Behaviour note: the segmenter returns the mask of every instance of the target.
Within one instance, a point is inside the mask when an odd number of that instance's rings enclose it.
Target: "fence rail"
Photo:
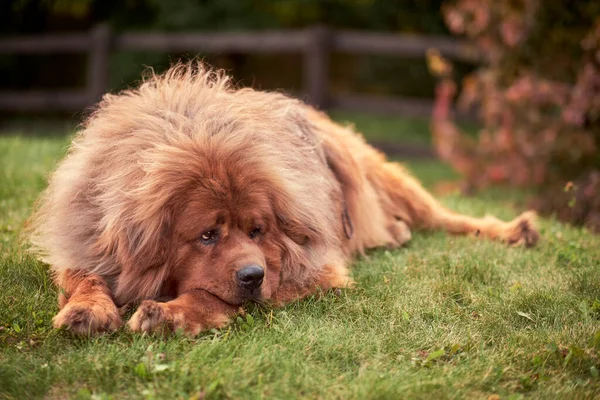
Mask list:
[[[350,110],[360,110],[385,113],[417,115],[424,116],[430,114],[432,103],[421,99],[373,96],[355,94],[333,95],[328,90],[329,57],[331,53],[400,56],[410,58],[423,58],[429,48],[436,48],[442,55],[455,60],[477,61],[477,55],[473,48],[459,41],[442,37],[420,36],[402,34],[337,31],[320,26],[299,30],[240,33],[113,33],[107,25],[100,25],[86,33],[5,38],[0,40],[0,54],[88,53],[88,70],[85,90],[79,91],[54,91],[14,92],[0,91],[0,110],[24,111],[47,110],[78,111],[96,102],[108,88],[109,59],[111,51],[137,51],[142,50],[172,52],[189,51],[211,53],[301,53],[303,57],[303,75],[304,97],[315,106],[324,109],[332,107]]]

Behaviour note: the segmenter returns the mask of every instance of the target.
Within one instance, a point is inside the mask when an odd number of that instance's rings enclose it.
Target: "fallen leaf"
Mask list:
[[[533,322],[535,322],[533,318],[528,314],[524,312],[520,311],[517,311],[517,314]]]
[[[444,349],[440,349],[438,350],[433,352],[429,354],[425,360],[425,364],[426,363],[436,360],[445,355],[445,351]]]

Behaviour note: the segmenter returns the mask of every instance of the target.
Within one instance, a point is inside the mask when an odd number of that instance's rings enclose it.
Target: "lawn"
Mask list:
[[[47,267],[26,254],[17,238],[34,200],[44,186],[47,175],[66,150],[68,138],[23,137],[16,134],[0,137],[0,398],[16,399],[37,398],[125,399],[130,398],[339,398],[439,398],[517,399],[522,398],[592,398],[600,395],[600,238],[550,219],[541,220],[541,243],[535,249],[509,248],[501,244],[438,233],[416,233],[406,249],[374,251],[354,264],[355,289],[297,302],[280,309],[250,307],[247,315],[221,330],[208,332],[195,339],[175,337],[169,339],[131,334],[125,330],[96,338],[71,338],[67,333],[51,329],[51,318],[57,311],[57,289],[52,285]],[[489,212],[508,219],[520,213],[525,192],[495,189],[470,198],[448,193],[442,199],[447,206],[476,216]],[[409,139],[427,124],[389,118],[380,132],[373,117],[358,116],[355,122],[372,137],[392,130]],[[431,188],[437,180],[455,177],[447,168],[435,161],[408,162],[409,168]],[[414,142],[427,143],[422,136]]]

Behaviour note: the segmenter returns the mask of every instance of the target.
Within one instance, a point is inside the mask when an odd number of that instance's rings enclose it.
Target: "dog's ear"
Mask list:
[[[143,270],[160,267],[166,263],[169,257],[171,246],[171,225],[166,217],[160,216],[154,221],[146,221],[128,227],[124,233],[126,237],[121,238],[123,245],[124,254],[121,254],[123,261],[135,268],[139,270]]]
[[[309,216],[302,216],[301,213],[292,206],[293,203],[282,194],[277,196],[273,196],[271,200],[277,225],[281,231],[295,243],[302,246],[308,245],[311,241],[315,240],[318,235],[318,231],[315,227],[316,225],[311,222]]]
[[[300,221],[289,217],[281,213],[277,213],[276,216],[278,225],[282,232],[298,245],[307,245],[310,240],[310,236],[306,230],[302,225]]]
[[[124,303],[154,296],[159,292],[163,282],[167,277],[170,271],[169,260],[171,256],[172,246],[171,218],[168,210],[160,210],[161,215],[156,215],[135,223],[131,223],[125,227],[117,234],[116,243],[117,259],[121,267],[115,290],[117,298]]]

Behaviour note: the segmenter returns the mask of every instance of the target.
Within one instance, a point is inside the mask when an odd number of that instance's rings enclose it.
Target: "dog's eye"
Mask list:
[[[218,230],[214,229],[212,229],[201,234],[199,240],[202,244],[207,245],[208,245],[212,244],[216,242],[218,238]]]
[[[249,237],[253,239],[260,235],[262,233],[261,228],[256,227],[256,228],[251,229],[249,233]]]

